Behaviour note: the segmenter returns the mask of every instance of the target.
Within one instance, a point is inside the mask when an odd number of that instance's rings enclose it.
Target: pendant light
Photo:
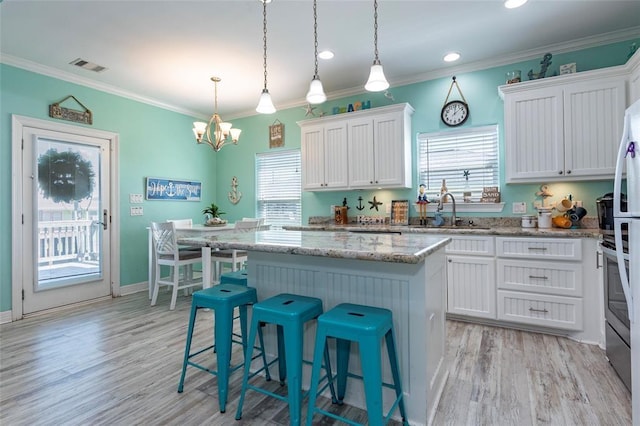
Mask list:
[[[228,122],[224,122],[218,113],[217,86],[221,79],[215,76],[210,78],[214,85],[215,89],[214,106],[214,113],[211,117],[208,123],[202,122],[194,122],[193,131],[198,144],[207,143],[214,151],[218,152],[225,145],[230,142],[237,145],[241,130],[233,127],[232,129],[232,124]]]
[[[378,25],[377,22],[377,0],[374,0],[374,48],[375,56],[368,80],[365,86],[365,90],[373,92],[377,92],[385,90],[390,86],[384,75],[383,68],[378,57],[377,36]]]
[[[313,4],[314,22],[314,51],[315,69],[314,76],[310,84],[309,90],[306,96],[307,102],[311,104],[319,104],[325,102],[327,98],[324,92],[323,87],[318,75],[318,52],[317,29],[317,4],[316,0],[314,0]]]
[[[264,78],[264,87],[260,97],[258,105],[256,108],[256,112],[263,114],[271,114],[276,111],[267,88],[267,24],[266,11],[268,0],[261,0],[263,4],[263,56]]]

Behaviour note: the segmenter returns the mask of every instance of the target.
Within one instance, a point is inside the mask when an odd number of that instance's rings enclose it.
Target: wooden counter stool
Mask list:
[[[270,298],[253,305],[251,326],[249,336],[249,344],[253,344],[257,331],[261,329],[261,324],[273,324],[277,326],[278,351],[278,358],[269,364],[278,361],[279,369],[279,377],[281,384],[288,380],[288,391],[287,396],[279,395],[262,388],[249,384],[248,380],[260,372],[260,370],[250,374],[250,362],[245,363],[244,373],[239,403],[236,415],[236,420],[241,420],[244,397],[248,388],[289,403],[290,425],[299,425],[301,421],[301,405],[303,397],[302,386],[303,344],[304,324],[318,317],[323,312],[322,301],[316,298],[284,293]],[[324,352],[327,374],[322,378],[328,380],[323,389],[330,385],[333,402],[336,402],[331,373],[328,350]],[[321,381],[318,374],[318,381]]]
[[[253,357],[254,346],[247,347],[247,306],[257,302],[256,288],[232,284],[222,284],[193,293],[182,371],[178,388],[178,393],[182,393],[187,365],[193,366],[218,377],[218,393],[220,412],[225,413],[228,392],[229,374],[240,368]],[[214,313],[214,344],[191,353],[191,345],[196,316],[198,309],[212,309]],[[215,350],[217,357],[217,370],[213,370],[191,360],[192,358],[211,350]],[[232,343],[239,343],[243,345],[244,363],[234,366],[230,366]],[[240,341],[233,340],[233,311],[238,306],[240,313],[241,337]],[[260,350],[265,369],[267,365],[261,331],[259,331]],[[266,373],[267,380],[271,380],[267,368]]]
[[[319,413],[353,425],[359,424],[340,416],[315,407],[322,358],[327,346],[327,338],[336,338],[337,360],[337,391],[338,403],[342,403],[345,395],[347,377],[363,378],[364,383],[368,424],[372,426],[384,425],[398,406],[403,420],[403,424],[408,425],[402,394],[400,375],[396,352],[392,316],[392,312],[386,309],[345,303],[339,305],[323,314],[318,318],[307,420],[307,426],[311,426],[314,414]],[[362,376],[349,373],[348,366],[351,342],[358,342],[361,360]],[[386,342],[394,384],[387,384],[382,381],[381,346],[383,337]],[[396,399],[386,416],[383,412],[382,386],[395,389]]]

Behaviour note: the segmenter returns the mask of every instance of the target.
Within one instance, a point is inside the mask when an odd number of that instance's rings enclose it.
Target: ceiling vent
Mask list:
[[[107,69],[106,67],[98,65],[94,63],[79,58],[70,62],[71,65],[74,65],[82,68],[88,70],[95,72],[101,72]]]

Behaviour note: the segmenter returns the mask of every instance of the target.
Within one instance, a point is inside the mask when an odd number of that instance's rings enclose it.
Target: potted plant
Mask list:
[[[228,222],[225,220],[220,218],[220,214],[221,215],[225,214],[225,212],[220,211],[219,207],[214,203],[210,203],[212,204],[201,211],[206,215],[205,226],[212,226],[223,225]]]

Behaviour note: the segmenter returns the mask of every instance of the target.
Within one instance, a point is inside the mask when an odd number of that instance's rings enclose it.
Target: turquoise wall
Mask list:
[[[0,311],[11,310],[11,114],[48,120],[48,105],[72,94],[92,110],[94,118],[93,128],[120,134],[119,164],[120,168],[121,266],[121,286],[147,281],[147,241],[146,226],[152,221],[170,218],[192,218],[196,223],[202,220],[201,209],[212,202],[219,205],[231,222],[245,216],[255,216],[255,182],[254,165],[256,153],[271,151],[268,146],[268,127],[277,119],[285,125],[285,149],[300,148],[300,130],[295,122],[306,119],[305,110],[299,107],[287,109],[268,116],[259,115],[232,120],[234,126],[242,129],[239,145],[226,147],[216,154],[206,146],[193,143],[191,117],[6,65],[0,64],[0,225],[3,237],[0,241]],[[369,93],[330,101],[316,108],[316,113],[323,111],[330,115],[334,106],[344,106],[357,101],[371,101],[372,108],[408,101],[415,109],[412,122],[412,141],[415,153],[416,133],[448,129],[440,121],[440,111],[452,80],[448,77],[389,89],[395,100],[386,99],[383,94]],[[530,68],[538,72],[540,59],[469,73],[457,74],[458,81],[471,109],[471,115],[464,127],[499,123],[502,133],[503,103],[496,88],[504,83],[506,70],[521,69],[524,77]],[[144,193],[144,180],[146,176],[194,179],[203,181],[203,202],[144,201],[144,216],[129,217],[129,193]],[[564,184],[555,182],[525,185],[505,185],[502,171],[501,186],[503,200],[508,204],[502,215],[511,215],[510,203],[514,201],[533,201],[540,184],[549,183],[556,194],[572,193],[576,199],[582,199],[591,216],[595,210],[595,198],[613,189],[610,181]],[[414,199],[415,189],[377,191],[303,192],[303,223],[311,216],[329,216],[329,205],[340,204],[345,196],[351,206],[355,206],[359,196],[368,201],[375,195],[381,202],[388,203],[393,199]],[[626,63],[630,41],[553,56],[548,76],[557,71],[560,64],[577,62],[578,72]],[[227,197],[233,175],[237,177],[242,198],[237,205],[230,204]],[[501,134],[500,149],[504,154],[504,142]]]

